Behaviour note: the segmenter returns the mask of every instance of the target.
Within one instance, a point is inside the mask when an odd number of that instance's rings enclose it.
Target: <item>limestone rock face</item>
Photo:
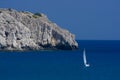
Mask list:
[[[41,13],[33,14],[29,12],[17,11],[13,9],[0,9],[0,50],[33,50],[50,49],[59,49],[70,50],[78,48],[78,45],[73,34],[72,34],[68,31],[64,29],[62,29],[57,25],[49,20],[48,20],[47,16]]]

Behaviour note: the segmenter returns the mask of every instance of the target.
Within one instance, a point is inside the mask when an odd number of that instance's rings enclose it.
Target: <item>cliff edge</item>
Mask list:
[[[49,20],[46,15],[45,15],[41,13],[35,13],[35,14],[28,12],[21,11],[17,11],[13,9],[0,9],[0,50],[34,50],[51,49],[55,49],[68,50],[77,49],[78,47],[78,45],[73,34],[72,35],[69,31],[62,29],[57,25]]]

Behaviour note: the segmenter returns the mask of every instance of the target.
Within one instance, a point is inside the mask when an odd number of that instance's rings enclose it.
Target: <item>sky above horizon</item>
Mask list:
[[[34,13],[37,12],[41,12],[47,15],[49,19],[56,23],[61,27],[68,30],[74,34],[76,35],[76,39],[83,40],[120,40],[120,35],[119,37],[120,31],[120,0],[1,0],[0,3],[0,8],[12,8],[21,11],[29,11]]]

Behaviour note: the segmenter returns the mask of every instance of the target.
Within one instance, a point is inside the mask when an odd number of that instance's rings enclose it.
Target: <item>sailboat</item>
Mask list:
[[[89,67],[91,65],[87,63],[86,54],[86,52],[84,48],[83,55],[83,59],[85,67]]]

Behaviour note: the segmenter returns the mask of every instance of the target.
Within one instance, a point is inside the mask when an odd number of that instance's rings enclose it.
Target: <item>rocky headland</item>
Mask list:
[[[41,13],[36,13],[34,14],[30,12],[21,11],[17,11],[13,9],[2,9],[1,7],[0,12],[0,50],[35,50],[52,49],[70,50],[77,49],[78,47],[78,45],[76,41],[75,40],[75,36],[68,31],[64,29],[62,29],[56,24],[50,21],[47,17],[47,16]]]

